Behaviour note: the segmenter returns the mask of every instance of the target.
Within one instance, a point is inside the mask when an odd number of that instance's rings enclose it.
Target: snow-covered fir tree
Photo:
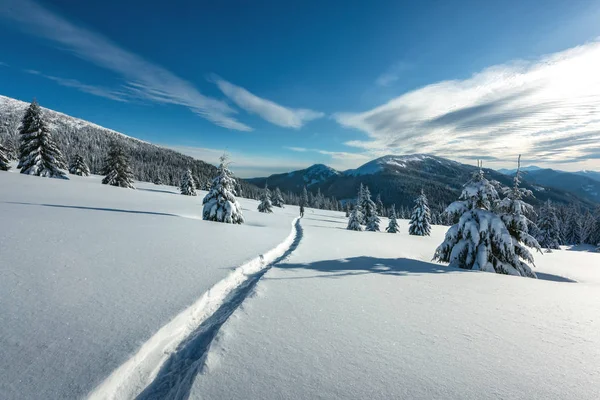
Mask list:
[[[271,193],[266,184],[263,192],[261,195],[260,202],[258,206],[258,211],[264,213],[271,213],[273,212],[272,208]]]
[[[363,198],[363,202],[362,211],[364,215],[364,219],[366,227],[365,228],[366,231],[379,231],[380,220],[377,213],[376,206],[375,202],[371,199],[371,195],[368,187],[364,187]]]
[[[362,183],[361,183],[359,187],[358,197],[356,207],[358,207],[360,212],[361,212],[362,218],[361,222],[362,224],[366,224],[366,218],[364,210],[366,205],[367,200],[365,190],[365,188]]]
[[[211,188],[203,200],[203,219],[206,220],[228,223],[240,224],[244,222],[241,205],[236,201],[234,187],[235,189],[236,182],[228,168],[228,160],[226,154],[220,157],[220,164],[218,168],[218,174],[214,179],[211,185]]]
[[[10,168],[8,156],[8,151],[1,143],[0,146],[0,171],[8,171]]]
[[[473,174],[472,179],[464,186],[459,201],[453,203],[447,208],[446,213],[460,214],[459,222],[448,229],[444,241],[435,251],[434,260],[449,263],[450,267],[529,277],[536,277],[527,265],[521,262],[514,250],[513,239],[501,218],[491,211],[491,207],[496,203],[498,196],[496,189],[484,176],[481,166],[479,170]]]
[[[519,154],[518,163],[518,167],[514,179],[512,188],[503,188],[503,192],[505,196],[497,205],[497,209],[500,217],[504,223],[513,240],[514,252],[520,260],[521,268],[517,269],[527,272],[532,270],[530,266],[534,264],[534,258],[528,248],[532,248],[541,252],[540,246],[536,239],[529,232],[529,226],[534,224],[527,215],[535,215],[533,207],[522,199],[528,197],[533,197],[533,193],[527,189],[519,187],[520,183],[520,160],[521,156]],[[533,278],[535,274],[531,272]]]
[[[309,206],[309,199],[306,186],[304,186],[300,200],[300,205],[307,207]]]
[[[538,230],[538,234],[537,239],[540,246],[549,250],[555,249],[559,249],[562,241],[560,237],[560,233],[559,222],[555,212],[555,208],[549,199],[540,210],[540,214],[537,222]]]
[[[376,202],[376,211],[379,216],[384,216],[385,210],[383,203],[381,199],[381,195],[379,193],[376,197],[375,204]]]
[[[272,205],[276,207],[283,208],[284,206],[284,201],[283,196],[279,188],[280,187],[276,187],[274,192],[273,193],[272,201]]]
[[[363,229],[360,222],[362,218],[361,212],[359,208],[360,207],[354,207],[354,208],[350,214],[348,223],[347,228],[349,230],[358,231],[362,231]]]
[[[389,216],[389,222],[388,226],[385,230],[389,233],[396,233],[399,231],[399,227],[396,218],[395,205],[392,205],[392,207]]]
[[[74,175],[83,176],[89,176],[90,172],[89,168],[82,157],[78,154],[76,154],[69,166],[69,173]]]
[[[430,210],[428,204],[427,198],[423,191],[421,193],[415,201],[416,204],[414,208],[412,213],[411,218],[409,225],[409,235],[425,236],[429,236],[431,231],[431,223]]]
[[[35,100],[34,100],[27,109],[21,123],[19,130],[20,140],[18,168],[22,169],[20,173],[46,177],[68,179],[65,174],[66,165],[63,157],[52,137],[49,129],[44,119],[41,108]]]
[[[184,172],[184,173],[181,179],[180,186],[180,191],[182,195],[193,196],[197,195],[195,190],[196,186],[194,179],[192,175],[192,171],[189,169]]]
[[[575,208],[571,208],[569,211],[568,218],[566,224],[565,234],[564,238],[567,244],[574,245],[581,244],[581,236],[580,236],[582,228],[581,218],[579,214]]]
[[[163,183],[162,179],[158,175],[153,179],[153,183],[156,185],[162,185]]]
[[[105,176],[101,183],[113,186],[135,189],[133,182],[133,174],[131,170],[128,157],[122,145],[118,142],[115,139],[111,144],[105,163],[103,173]]]
[[[348,218],[350,215],[351,210],[350,209],[350,204],[351,203],[347,202],[345,208],[345,216]]]

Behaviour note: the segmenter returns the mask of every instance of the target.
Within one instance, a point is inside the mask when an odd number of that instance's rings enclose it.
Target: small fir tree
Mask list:
[[[381,195],[379,193],[376,197],[375,204],[376,202],[376,211],[379,216],[384,216],[385,209],[383,203],[381,199]]]
[[[549,250],[556,249],[560,249],[560,245],[562,241],[560,237],[560,233],[559,222],[555,212],[555,209],[550,200],[548,200],[541,209],[537,224],[539,232],[538,233],[537,239],[540,246]]]
[[[309,199],[307,189],[304,185],[300,201],[300,205],[307,207],[309,206]]]
[[[377,214],[375,201],[374,203],[371,197],[368,187],[365,187],[363,194],[363,204],[362,211],[364,214],[364,219],[366,227],[365,230],[368,231],[379,231],[380,220]]]
[[[362,231],[363,229],[360,222],[362,218],[361,212],[359,208],[360,207],[355,207],[350,214],[348,223],[347,228],[349,230],[358,231]]]
[[[89,168],[82,157],[78,154],[73,158],[73,159],[70,165],[69,166],[69,173],[74,175],[83,176],[89,176],[90,172]]]
[[[180,187],[180,191],[182,195],[193,196],[197,196],[196,189],[195,191],[196,185],[192,173],[190,169],[187,169],[184,173],[181,179]]]
[[[133,175],[129,163],[129,159],[124,150],[123,146],[114,139],[111,143],[103,172],[105,176],[101,183],[104,184],[126,188],[135,189],[133,182]]]
[[[272,202],[273,206],[277,207],[282,208],[284,207],[284,203],[283,196],[279,188],[277,187],[274,192],[273,195]]]
[[[390,212],[388,228],[387,226],[386,230],[389,233],[398,233],[399,229],[399,227],[396,218],[395,205],[392,205],[391,211]]]
[[[42,111],[38,103],[34,100],[27,109],[23,118],[19,131],[20,137],[19,160],[18,166],[21,170],[21,173],[45,177],[68,179],[63,171],[66,167],[62,154],[55,143],[51,135],[43,116]]]
[[[428,204],[427,198],[421,189],[421,193],[415,201],[416,204],[413,210],[409,226],[409,235],[425,236],[429,236],[431,231],[431,221],[430,212]]]
[[[209,191],[203,200],[203,219],[218,222],[240,224],[244,222],[241,206],[237,201],[235,197],[235,189],[236,182],[228,168],[228,160],[226,154],[220,157],[220,164],[218,168],[218,175],[214,178]]]
[[[269,191],[267,184],[265,184],[265,188],[261,195],[260,202],[258,206],[258,211],[264,213],[271,213],[273,212],[272,208],[271,195],[270,189]]]
[[[8,151],[5,147],[0,144],[0,171],[8,171],[10,168],[8,156]]]

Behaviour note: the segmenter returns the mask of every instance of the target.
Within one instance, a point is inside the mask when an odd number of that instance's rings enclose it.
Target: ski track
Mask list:
[[[212,342],[221,327],[252,291],[260,279],[271,267],[287,258],[297,247],[303,235],[300,219],[296,218],[292,223],[292,232],[280,245],[235,269],[232,273],[205,292],[199,300],[178,315],[141,346],[138,352],[118,368],[88,395],[90,400],[115,400],[136,398],[141,400],[160,399],[187,399],[196,376],[202,369]]]

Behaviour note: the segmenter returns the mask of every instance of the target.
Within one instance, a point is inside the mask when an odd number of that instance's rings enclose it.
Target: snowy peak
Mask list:
[[[371,175],[386,172],[398,172],[402,170],[418,168],[425,171],[434,169],[436,166],[445,165],[449,166],[456,164],[456,162],[439,157],[427,154],[414,154],[412,155],[387,155],[371,161],[356,169],[344,171],[344,175],[355,176]]]
[[[307,186],[322,182],[328,179],[333,176],[340,175],[340,172],[330,167],[323,164],[315,164],[303,171],[303,179]]]

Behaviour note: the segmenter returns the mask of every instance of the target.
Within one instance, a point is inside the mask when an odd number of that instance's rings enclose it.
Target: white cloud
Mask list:
[[[230,129],[248,131],[253,129],[230,116],[236,112],[223,102],[203,95],[191,84],[167,70],[144,59],[120,47],[101,35],[77,26],[46,9],[32,0],[1,0],[0,5],[0,16],[16,22],[26,31],[57,43],[64,49],[81,58],[120,75],[126,82],[131,93],[141,98],[158,102],[185,106],[197,114],[218,125]]]
[[[215,75],[209,79],[214,82],[222,92],[238,106],[243,109],[252,114],[256,114],[270,123],[287,128],[299,128],[309,121],[323,117],[324,113],[315,111],[308,109],[295,109],[282,106],[274,102],[257,96],[245,89],[235,85]]]
[[[391,85],[399,79],[402,72],[406,71],[407,69],[411,68],[411,65],[403,61],[399,61],[390,67],[382,74],[376,79],[375,83],[379,86],[386,87]]]
[[[285,148],[292,151],[299,152],[306,152],[311,150],[306,148],[300,147],[294,147],[284,146],[284,148]]]
[[[488,68],[468,79],[439,82],[402,95],[374,109],[360,113],[338,113],[333,116],[341,126],[357,129],[367,134],[368,140],[353,140],[345,144],[360,148],[372,155],[381,155],[391,153],[431,153],[465,161],[480,158],[496,161],[516,160],[517,154],[523,153],[525,158],[536,162],[555,163],[577,162],[592,159],[600,161],[600,41],[590,43],[527,62],[519,61]]]
[[[77,89],[83,92],[121,102],[128,102],[130,96],[126,92],[103,87],[86,84],[74,79],[63,78],[47,75],[35,70],[25,70],[25,72],[51,80],[63,86]]]

